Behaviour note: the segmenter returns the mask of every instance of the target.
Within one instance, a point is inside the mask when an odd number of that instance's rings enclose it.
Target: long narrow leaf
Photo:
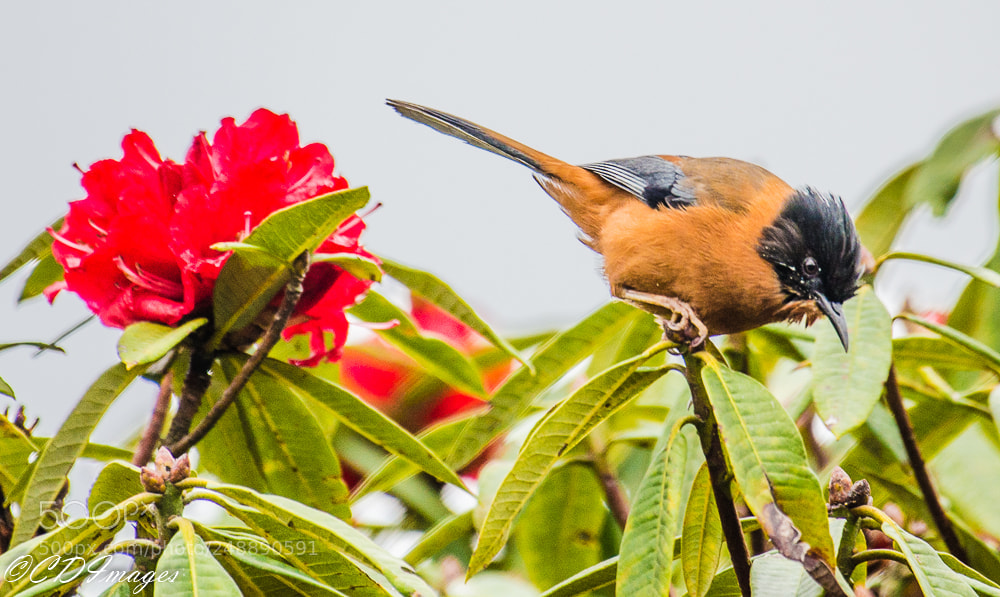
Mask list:
[[[241,328],[250,323],[290,279],[288,268],[281,263],[290,263],[305,251],[313,251],[348,217],[367,203],[369,196],[366,186],[327,194],[284,208],[269,215],[241,243],[264,248],[268,256],[249,251],[234,252],[227,260],[216,282],[213,294],[213,306],[215,333],[208,343],[216,348],[229,331]]]
[[[378,293],[370,290],[362,301],[347,310],[353,315],[367,322],[375,323],[396,322],[393,327],[374,330],[379,336],[412,358],[428,372],[453,387],[477,396],[483,396],[485,392],[480,373],[468,358],[451,345],[440,339],[422,335],[407,314]]]
[[[459,320],[491,343],[522,363],[530,367],[513,346],[494,331],[457,293],[441,280],[432,274],[405,266],[383,258],[382,266],[386,273],[409,288],[410,290],[426,299]]]
[[[601,534],[608,520],[608,511],[604,504],[605,494],[593,466],[582,462],[570,462],[552,471],[534,494],[521,515],[512,540],[524,562],[527,576],[535,586],[544,589],[558,584],[581,570],[599,563],[602,555]]]
[[[615,582],[619,557],[615,556],[588,568],[543,592],[539,597],[571,597],[579,595],[611,585]]]
[[[302,369],[271,359],[266,359],[260,370],[281,380],[294,392],[317,402],[331,411],[341,422],[388,451],[410,461],[426,472],[442,481],[465,487],[458,475],[450,468],[430,449],[396,423],[358,397],[344,389],[325,380],[311,375]]]
[[[666,430],[668,438],[654,455],[650,466],[638,489],[625,527],[621,545],[616,588],[616,594],[644,597],[660,597],[670,594],[674,553],[674,539],[680,511],[681,493],[687,456],[686,438],[680,434],[681,427],[675,426]]]
[[[18,304],[30,299],[39,296],[51,285],[64,279],[64,271],[62,267],[50,253],[41,256],[27,279],[18,298]]]
[[[878,268],[887,261],[894,259],[902,259],[933,264],[964,273],[977,280],[995,287],[1000,287],[1000,273],[983,267],[965,265],[922,254],[909,252],[891,252],[879,258],[876,267]]]
[[[490,398],[490,411],[469,421],[459,433],[445,461],[455,467],[464,466],[501,434],[511,426],[521,412],[528,408],[534,399],[592,353],[604,342],[614,335],[620,322],[634,314],[634,307],[614,301],[604,306],[573,327],[559,334],[538,350],[532,358],[535,370],[534,374],[526,368],[518,369]]]
[[[82,453],[91,433],[115,398],[143,371],[140,366],[128,371],[123,364],[117,364],[106,371],[86,392],[53,438],[42,450],[37,460],[22,501],[21,514],[15,523],[11,545],[15,545],[32,537],[48,504],[54,500],[66,478],[67,473]]]
[[[260,462],[261,471],[270,492],[299,500],[308,505],[343,518],[351,516],[347,504],[348,490],[342,479],[340,466],[320,426],[308,407],[283,378],[277,378],[260,369],[250,378],[234,406],[243,428],[243,433],[250,445],[245,454],[253,453]],[[227,386],[245,363],[246,357],[226,354],[219,358],[219,369]],[[217,453],[222,452],[226,461],[241,457],[238,452],[234,455],[235,446],[215,445]]]
[[[378,570],[390,580],[395,587],[406,594],[416,593],[432,596],[437,593],[404,561],[390,554],[362,533],[345,522],[320,511],[310,508],[292,500],[278,496],[264,495],[237,486],[210,484],[210,489],[254,508],[289,527],[305,533],[353,558],[357,558]]]
[[[685,510],[682,529],[681,560],[685,583],[691,597],[703,597],[707,594],[718,568],[724,544],[722,528],[710,479],[707,465],[703,463],[694,479]]]
[[[969,585],[963,576],[955,572],[945,564],[935,550],[924,541],[908,533],[891,521],[883,521],[882,531],[893,540],[906,558],[917,582],[924,594],[929,597],[975,597],[976,593]]]
[[[849,350],[845,353],[831,325],[822,325],[818,331],[813,359],[813,375],[812,392],[817,410],[828,427],[837,437],[841,437],[863,423],[880,398],[892,359],[891,317],[870,286],[864,286],[855,297],[843,306],[851,340]]]
[[[118,343],[118,354],[124,364],[130,368],[140,364],[147,364],[159,360],[188,336],[208,322],[207,318],[198,318],[187,322],[175,328],[147,321],[138,322],[128,326],[123,332]]]
[[[571,449],[585,437],[584,429],[591,429],[601,420],[605,419],[667,372],[669,368],[640,371],[640,366],[651,357],[665,349],[667,345],[660,345],[643,354],[613,367],[590,381],[552,409],[536,426],[525,442],[512,468],[500,485],[485,517],[469,567],[469,576],[486,567],[506,542],[514,519],[562,454]]]
[[[1000,141],[994,132],[994,120],[1000,114],[1000,110],[994,110],[968,120],[952,128],[940,141],[932,153],[913,174],[906,187],[905,195],[908,207],[925,202],[932,207],[935,215],[939,217],[943,215],[957,191],[961,180],[967,170],[981,161],[996,154],[1000,146]]]
[[[901,313],[897,317],[916,323],[921,326],[934,332],[964,348],[986,359],[991,364],[994,371],[1000,372],[1000,354],[982,342],[951,327],[940,325],[918,316],[906,313]]]
[[[51,253],[52,236],[46,230],[41,232],[26,244],[18,254],[0,269],[0,281],[4,280],[23,266],[33,260],[40,259]],[[64,218],[59,218],[48,227],[56,230],[62,227]]]
[[[182,518],[175,519],[179,530],[168,543],[157,562],[156,573],[170,582],[157,582],[154,586],[154,597],[168,596],[239,595],[239,588],[222,566],[212,555],[202,539],[195,534],[191,523]]]
[[[825,500],[817,478],[809,468],[804,446],[795,424],[768,390],[756,380],[731,370],[702,352],[699,356],[705,361],[701,376],[718,421],[723,448],[732,464],[733,473],[747,503],[777,547],[787,557],[801,561],[808,558],[817,558],[832,570],[834,559],[833,542],[829,532]]]
[[[389,581],[349,555],[338,545],[329,541],[306,525],[299,525],[295,517],[290,518],[268,506],[266,501],[277,496],[261,496],[265,503],[261,505],[248,504],[242,499],[234,499],[212,491],[196,490],[187,496],[194,500],[208,500],[223,508],[227,513],[248,527],[245,532],[199,527],[199,533],[204,536],[263,554],[274,553],[296,569],[303,571],[335,590],[346,593],[353,597],[399,597]],[[256,584],[250,579],[243,578],[244,585]]]

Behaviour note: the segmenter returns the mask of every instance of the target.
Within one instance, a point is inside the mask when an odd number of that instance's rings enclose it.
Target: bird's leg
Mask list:
[[[653,312],[658,323],[663,327],[665,338],[671,341],[688,344],[693,348],[700,346],[707,338],[708,332],[706,327],[689,304],[676,298],[637,291],[629,289],[621,289],[616,293],[617,297],[642,309]],[[670,311],[669,317],[656,312],[662,310]],[[654,306],[660,309],[649,309]]]

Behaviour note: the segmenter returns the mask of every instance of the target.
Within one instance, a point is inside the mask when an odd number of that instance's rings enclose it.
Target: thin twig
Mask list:
[[[160,438],[172,394],[173,371],[167,371],[162,377],[156,402],[149,422],[141,438],[133,457],[132,462],[135,466],[143,466],[149,462]]]
[[[912,470],[940,535],[948,549],[955,557],[965,563],[969,562],[967,554],[960,542],[952,524],[940,501],[919,449],[912,424],[902,400],[893,364],[890,368],[886,384],[886,402],[894,417],[902,438]]]
[[[280,335],[297,304],[303,291],[303,281],[309,267],[309,253],[305,252],[296,259],[292,269],[292,277],[286,286],[283,299],[268,328],[254,352],[246,362],[219,399],[192,432],[169,444],[168,448],[175,457],[186,452],[206,435],[221,418],[243,388],[251,376],[279,339]]]
[[[731,477],[721,445],[721,441],[715,416],[701,381],[701,371],[704,363],[692,352],[685,355],[686,375],[691,392],[694,412],[702,421],[699,434],[723,531],[735,574],[743,597],[750,597],[750,559],[736,507],[732,497],[730,482]]]
[[[605,494],[609,509],[620,528],[624,530],[630,511],[630,505],[625,492],[604,456],[603,451],[592,445],[591,460]]]

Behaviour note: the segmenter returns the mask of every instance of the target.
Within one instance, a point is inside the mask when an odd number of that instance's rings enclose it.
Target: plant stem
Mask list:
[[[837,552],[837,566],[844,577],[849,579],[857,563],[853,558],[857,535],[860,530],[860,517],[854,513],[848,512],[842,532],[839,546]]]
[[[750,597],[750,560],[737,511],[732,496],[730,485],[731,476],[721,445],[721,441],[716,420],[701,379],[702,361],[692,352],[685,354],[686,376],[691,391],[694,413],[703,421],[698,432],[706,461],[724,535],[734,570],[743,596]]]
[[[161,379],[158,396],[151,417],[132,459],[132,465],[141,466],[147,464],[150,460],[162,433],[165,419],[170,403],[173,378],[173,370],[165,373]]]
[[[608,506],[615,520],[621,529],[624,529],[630,512],[630,505],[625,492],[611,468],[602,451],[598,450],[598,446],[592,446],[591,455],[591,460],[605,494]]]
[[[969,561],[966,551],[960,542],[952,524],[940,501],[917,444],[913,427],[902,399],[893,364],[890,368],[886,384],[886,402],[894,417],[902,438],[912,470],[940,535],[948,549],[955,557],[965,563]]]
[[[209,371],[213,362],[213,355],[197,349],[192,352],[177,410],[172,421],[168,434],[164,441],[164,445],[172,445],[187,433],[198,410],[203,396],[211,382]]]
[[[280,335],[297,304],[303,291],[303,281],[309,268],[309,253],[305,252],[296,259],[292,268],[292,277],[286,286],[282,301],[269,326],[254,352],[246,362],[219,399],[193,431],[168,444],[168,448],[175,457],[186,452],[206,435],[221,418],[243,388],[251,376],[279,339]]]
[[[908,565],[905,555],[898,551],[890,549],[871,549],[855,553],[850,559],[853,565],[855,566],[861,563],[877,560],[888,560]]]

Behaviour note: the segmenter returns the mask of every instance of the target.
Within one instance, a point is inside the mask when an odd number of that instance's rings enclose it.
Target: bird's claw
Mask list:
[[[621,292],[620,297],[638,307],[653,313],[657,322],[664,328],[664,339],[673,342],[695,348],[702,346],[708,336],[708,330],[689,304],[676,298],[668,297],[626,289]]]
[[[657,322],[664,328],[664,339],[675,343],[688,345],[692,348],[697,348],[704,343],[708,335],[707,329],[690,307],[684,302],[674,299],[666,299],[663,303],[673,303],[662,305],[672,311],[669,317],[660,315],[656,316]]]

